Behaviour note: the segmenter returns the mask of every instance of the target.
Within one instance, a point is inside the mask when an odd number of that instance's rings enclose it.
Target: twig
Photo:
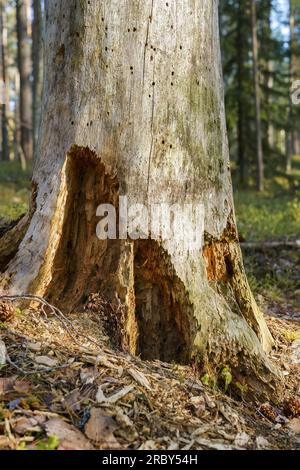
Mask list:
[[[71,366],[71,364],[65,364],[60,366],[56,366],[51,368],[44,368],[32,371],[26,371],[20,367],[14,362],[11,360],[8,354],[6,354],[6,359],[9,365],[16,369],[17,370],[24,375],[32,375],[42,373],[47,373],[52,372],[56,370],[63,369],[67,368]]]

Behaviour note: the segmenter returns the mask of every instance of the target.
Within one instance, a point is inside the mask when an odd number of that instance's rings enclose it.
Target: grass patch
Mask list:
[[[235,194],[235,205],[239,232],[241,237],[247,241],[255,241],[259,242],[269,240],[294,240],[300,238],[300,199],[298,195],[285,193],[278,194],[274,191],[269,191],[261,194],[250,190],[248,191],[237,191]]]
[[[0,219],[8,220],[8,221],[16,219],[25,212],[27,211],[28,207],[31,186],[30,181],[31,170],[30,169],[23,171],[19,162],[0,162]]]

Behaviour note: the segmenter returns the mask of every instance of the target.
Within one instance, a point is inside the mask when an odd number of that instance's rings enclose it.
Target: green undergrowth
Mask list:
[[[30,169],[23,171],[19,162],[0,162],[0,219],[9,220],[15,220],[27,210],[30,193],[30,177],[31,171]]]

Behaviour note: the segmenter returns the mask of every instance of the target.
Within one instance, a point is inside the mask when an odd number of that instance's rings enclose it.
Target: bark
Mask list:
[[[3,0],[0,0],[0,80],[1,96],[0,100],[1,116],[0,118],[1,122],[1,131],[0,154],[0,160],[9,160],[9,150],[8,129],[7,112],[9,104],[7,87],[6,78],[6,71],[7,65],[6,60],[7,38],[7,33],[5,19],[4,3]]]
[[[42,19],[41,0],[33,0],[33,14],[32,37],[32,52],[33,74],[33,135],[34,151],[34,155],[36,154],[36,150],[38,135],[38,131],[40,115],[40,111],[42,88]]]
[[[254,89],[255,99],[255,112],[256,134],[257,167],[258,180],[257,181],[257,188],[260,192],[264,190],[264,169],[262,137],[261,109],[260,87],[259,80],[258,55],[257,23],[256,6],[256,0],[251,0],[251,8],[252,30],[252,38],[253,70]]]
[[[188,0],[167,3],[160,0],[120,2],[116,0],[97,2],[62,0],[56,4],[48,0],[45,5],[46,26],[45,39],[45,76],[39,159],[35,166],[33,178],[36,186],[35,207],[28,230],[14,258],[5,266],[0,284],[3,290],[18,294],[28,292],[47,297],[59,307],[73,309],[83,304],[90,293],[100,293],[112,299],[118,298],[124,308],[123,344],[132,353],[147,359],[156,358],[186,362],[197,355],[212,366],[229,364],[247,379],[258,377],[272,387],[279,377],[264,353],[272,346],[272,338],[251,294],[244,271],[235,222],[226,133],[218,28],[218,1]],[[96,208],[101,202],[118,204],[118,195],[126,195],[129,203],[143,203],[150,209],[153,204],[191,202],[205,205],[205,241],[203,249],[195,250],[175,239],[121,240],[99,241],[96,236]]]
[[[17,26],[18,48],[18,64],[20,79],[20,110],[21,132],[21,145],[24,156],[27,162],[32,159],[33,148],[32,125],[32,88],[30,79],[31,73],[31,52],[28,19],[28,13],[27,2],[24,0],[17,0],[16,5]]]
[[[237,124],[238,146],[238,157],[240,181],[244,185],[246,178],[245,146],[244,125],[244,80],[244,65],[243,30],[244,24],[243,17],[244,13],[242,0],[239,0],[238,5],[237,37],[237,70],[238,92],[238,119]]]
[[[290,86],[292,86],[293,81],[297,79],[296,55],[297,49],[296,17],[296,6],[294,0],[290,0],[289,5],[289,25],[290,31],[289,54],[289,66],[290,82]],[[294,106],[290,97],[288,120],[288,125],[286,143],[286,152],[287,156],[286,169],[287,173],[290,174],[292,170],[292,160],[295,153],[295,140],[296,134],[295,123],[296,117],[294,111]]]

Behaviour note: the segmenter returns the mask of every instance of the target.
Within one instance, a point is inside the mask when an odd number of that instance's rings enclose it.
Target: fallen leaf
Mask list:
[[[58,450],[92,450],[93,447],[84,435],[76,428],[72,425],[67,423],[59,418],[52,418],[44,424],[47,436],[55,436],[59,439],[59,443]]]
[[[16,379],[16,376],[12,376],[14,377],[10,377],[0,378],[0,395],[5,394],[5,393],[13,390]]]
[[[76,389],[70,393],[64,398],[63,403],[63,404],[66,409],[66,410],[74,412],[80,411],[80,396],[79,389]]]
[[[22,417],[16,421],[14,428],[14,431],[18,434],[23,435],[30,432],[31,433],[37,433],[42,431],[41,427],[37,425],[38,424],[31,419],[31,418]]]
[[[101,410],[96,408],[92,408],[90,417],[88,421],[85,426],[85,433],[88,438],[96,444],[102,448],[116,449],[121,448],[113,433],[118,427],[117,424],[113,418],[109,416],[103,415]]]
[[[15,384],[14,385],[14,390],[18,392],[19,393],[23,393],[25,394],[30,392],[31,387],[30,383],[24,380],[16,380]]]

